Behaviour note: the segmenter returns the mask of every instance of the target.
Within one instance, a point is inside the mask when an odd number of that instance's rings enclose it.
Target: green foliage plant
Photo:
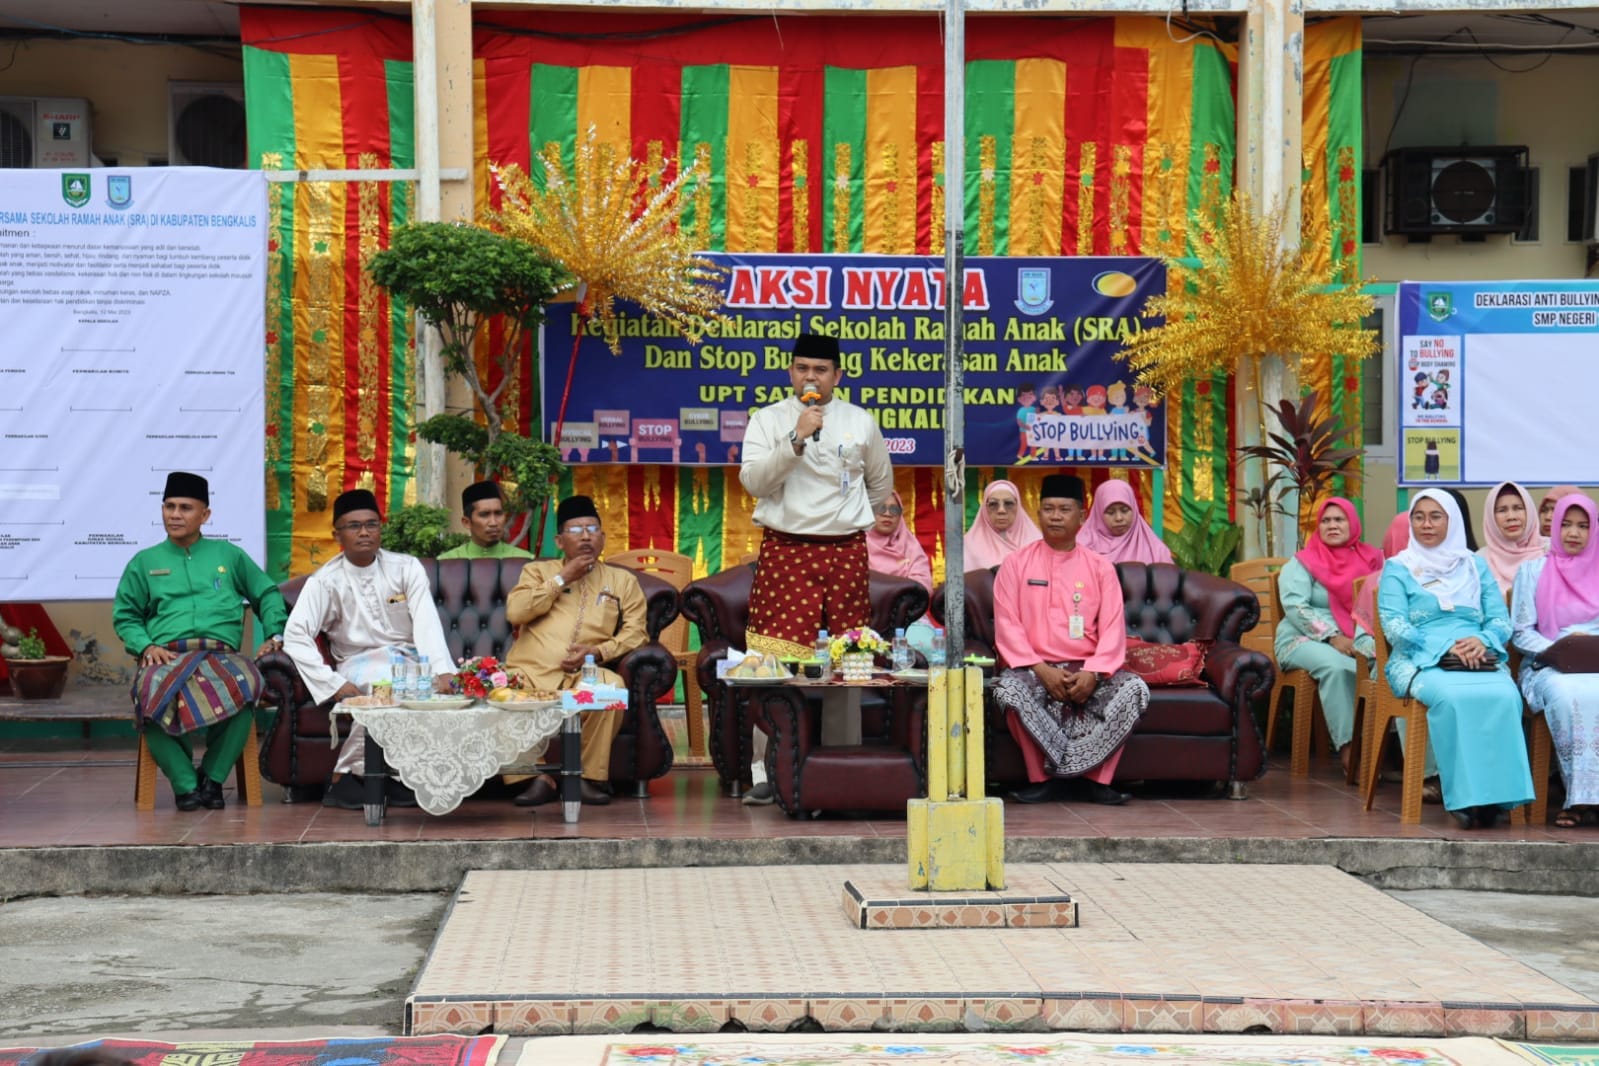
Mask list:
[[[418,436],[464,458],[482,476],[500,479],[509,511],[529,513],[549,498],[562,467],[558,449],[505,428],[509,413],[502,406],[524,342],[545,319],[544,305],[574,282],[568,273],[531,244],[467,224],[430,222],[406,225],[395,232],[389,248],[374,255],[366,265],[377,284],[404,301],[439,331],[444,370],[467,384],[480,417],[441,413],[416,426]],[[503,322],[501,341],[491,355],[497,384],[490,388],[474,355],[496,318]]]
[[[424,504],[411,504],[391,511],[386,520],[382,536],[382,546],[386,550],[412,555],[421,558],[435,558],[465,541],[467,537],[449,510]]]
[[[1276,497],[1276,506],[1288,491],[1298,492],[1298,522],[1301,540],[1316,501],[1330,489],[1336,477],[1357,472],[1362,449],[1347,445],[1359,427],[1347,426],[1333,413],[1318,406],[1319,398],[1315,390],[1310,390],[1297,403],[1286,398],[1270,410],[1281,432],[1269,432],[1262,443],[1238,448],[1239,462],[1251,458],[1261,460],[1269,472],[1264,484],[1265,494]]]
[[[47,649],[44,641],[39,636],[36,628],[30,628],[28,634],[20,639],[17,645],[19,652],[17,659],[22,660],[36,660],[45,658]]]
[[[1187,521],[1178,533],[1166,535],[1163,539],[1172,553],[1175,564],[1183,569],[1221,576],[1226,575],[1243,539],[1243,528],[1228,520],[1225,505],[1213,501],[1194,521]]]

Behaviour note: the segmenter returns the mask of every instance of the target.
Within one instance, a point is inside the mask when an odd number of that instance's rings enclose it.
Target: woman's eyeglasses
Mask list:
[[[881,515],[897,517],[902,516],[903,512],[903,508],[898,506],[890,505],[880,506],[876,511],[876,514]]]

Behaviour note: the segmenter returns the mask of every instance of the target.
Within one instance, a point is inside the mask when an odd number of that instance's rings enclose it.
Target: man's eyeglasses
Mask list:
[[[899,506],[887,505],[877,508],[876,514],[897,517],[903,515],[903,508]]]
[[[584,535],[598,535],[601,531],[601,526],[597,524],[586,524],[584,525],[575,525],[566,527],[561,531],[564,535],[574,537]]]
[[[371,520],[360,522],[350,522],[336,528],[341,532],[379,532],[382,527],[382,522],[378,520]]]

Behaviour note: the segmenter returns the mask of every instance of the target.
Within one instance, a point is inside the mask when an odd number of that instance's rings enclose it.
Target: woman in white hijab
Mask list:
[[[1532,800],[1533,788],[1521,723],[1522,700],[1506,666],[1506,644],[1512,631],[1505,602],[1487,564],[1467,549],[1463,518],[1453,498],[1443,490],[1425,489],[1410,504],[1410,545],[1384,564],[1379,590],[1378,611],[1381,627],[1393,648],[1387,664],[1387,683],[1396,694],[1411,696],[1426,705],[1430,740],[1426,773],[1440,777],[1443,803],[1461,828],[1493,827],[1501,812]]]

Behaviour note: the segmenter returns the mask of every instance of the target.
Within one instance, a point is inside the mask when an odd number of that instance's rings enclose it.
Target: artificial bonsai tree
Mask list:
[[[464,382],[473,396],[478,416],[440,413],[416,426],[418,436],[465,459],[482,476],[501,481],[509,511],[526,516],[549,498],[562,467],[556,447],[516,432],[504,404],[524,345],[545,317],[544,304],[572,284],[565,271],[533,245],[464,223],[425,222],[407,225],[395,231],[389,248],[374,255],[366,265],[377,284],[405,302],[440,332],[444,371]],[[492,373],[486,377],[475,355],[497,318],[505,327],[487,356]],[[390,518],[391,526],[411,522],[403,508]],[[434,516],[424,514],[411,524],[430,528]]]

